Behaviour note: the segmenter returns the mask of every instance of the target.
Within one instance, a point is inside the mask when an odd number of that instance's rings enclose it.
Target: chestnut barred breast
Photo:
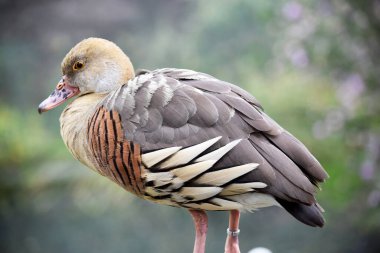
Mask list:
[[[107,177],[127,190],[137,195],[142,195],[144,192],[144,188],[141,175],[142,166],[141,157],[141,150],[139,145],[127,140],[124,136],[124,132],[122,127],[120,114],[114,110],[107,110],[101,105],[95,112],[89,121],[87,129],[87,134],[88,144],[92,153],[93,157],[95,157],[96,165],[99,173]]]

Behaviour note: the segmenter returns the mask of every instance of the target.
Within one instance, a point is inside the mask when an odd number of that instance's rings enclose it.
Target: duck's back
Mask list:
[[[139,196],[159,203],[190,208],[211,210],[254,209],[267,206],[280,204],[297,218],[307,224],[315,226],[323,226],[323,219],[315,199],[316,185],[327,178],[327,174],[306,147],[263,112],[257,100],[247,92],[235,85],[221,81],[209,75],[189,70],[175,69],[161,69],[142,73],[105,97],[96,107],[86,125],[87,131],[88,150],[99,172]]]

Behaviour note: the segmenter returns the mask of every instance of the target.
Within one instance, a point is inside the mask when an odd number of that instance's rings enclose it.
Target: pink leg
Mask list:
[[[193,253],[205,253],[206,238],[208,225],[208,220],[206,212],[205,212],[201,210],[189,210],[193,218],[196,232],[195,237],[195,241]]]
[[[230,212],[228,233],[225,246],[225,253],[240,253],[238,238],[239,231],[239,224],[240,212],[237,210],[233,210],[231,211]]]

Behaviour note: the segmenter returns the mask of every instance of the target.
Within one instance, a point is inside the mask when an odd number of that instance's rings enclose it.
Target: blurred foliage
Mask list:
[[[269,115],[305,143],[325,167],[330,176],[318,197],[326,212],[327,226],[322,229],[313,229],[298,223],[282,210],[269,208],[251,215],[243,215],[241,245],[243,253],[256,246],[265,246],[276,252],[379,252],[380,216],[380,116],[379,56],[380,44],[380,4],[378,0],[355,1],[331,0],[313,1],[309,0],[287,1],[248,0],[238,1],[221,0],[201,1],[172,0],[164,1],[145,0],[75,1],[39,1],[0,1],[0,118],[0,252],[191,252],[193,240],[193,224],[185,210],[155,205],[138,199],[82,166],[71,157],[60,138],[58,120],[61,108],[39,116],[36,110],[38,103],[49,94],[60,77],[60,61],[68,50],[81,39],[91,36],[104,37],[114,41],[128,53],[137,68],[177,67],[198,70],[244,87],[257,97]],[[222,252],[227,215],[222,213],[211,213],[207,252]]]

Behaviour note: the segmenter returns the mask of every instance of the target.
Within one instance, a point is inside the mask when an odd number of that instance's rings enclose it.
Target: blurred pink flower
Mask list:
[[[295,66],[299,68],[303,68],[307,66],[309,63],[309,58],[307,54],[307,53],[304,48],[298,48],[292,53],[290,57],[293,64]]]
[[[301,18],[303,10],[303,9],[302,5],[295,1],[290,1],[292,2],[288,2],[283,6],[282,11],[283,14],[285,18],[289,19],[287,20],[295,21]]]
[[[374,173],[374,165],[372,161],[370,160],[366,160],[362,165],[360,169],[360,174],[362,179],[367,181],[373,179]]]
[[[360,74],[356,73],[351,73],[339,87],[337,91],[337,96],[344,108],[348,110],[348,112],[353,112],[356,108],[359,99],[365,90],[365,84]]]
[[[369,206],[374,207],[376,207],[380,205],[380,192],[379,190],[375,190],[371,192],[368,197],[367,201]]]

